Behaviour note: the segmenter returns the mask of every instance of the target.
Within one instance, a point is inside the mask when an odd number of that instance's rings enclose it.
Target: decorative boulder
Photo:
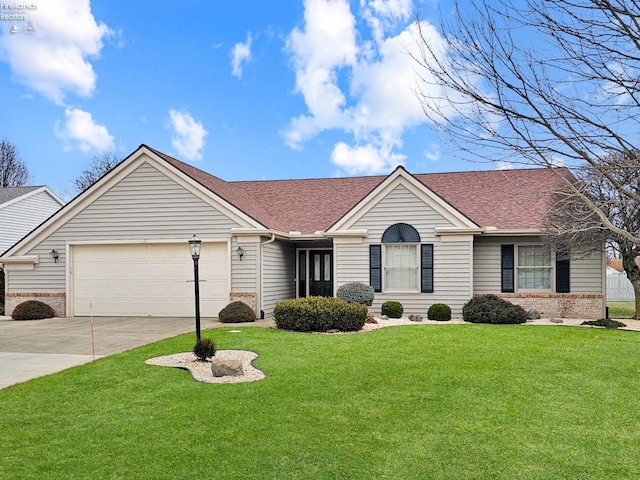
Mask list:
[[[408,314],[408,319],[413,322],[421,322],[423,321],[423,317],[419,315],[414,314],[410,314],[409,316]]]
[[[240,376],[244,375],[242,361],[234,359],[220,359],[214,358],[212,361],[211,369],[214,377],[235,376]]]
[[[528,318],[529,319],[533,320],[538,319],[542,318],[541,317],[540,313],[535,309],[532,309],[527,312]]]

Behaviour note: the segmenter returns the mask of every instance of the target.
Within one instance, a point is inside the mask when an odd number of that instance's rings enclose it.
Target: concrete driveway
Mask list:
[[[58,318],[30,321],[16,321],[8,317],[0,317],[0,389],[22,382],[92,361],[91,319],[86,317]],[[195,341],[195,320],[191,318],[145,318],[102,317],[93,319],[93,325],[96,359],[187,332],[194,332]],[[207,329],[235,325],[221,323],[215,319],[201,319],[201,329]],[[273,325],[272,320],[259,320],[250,324],[236,324],[268,327]]]

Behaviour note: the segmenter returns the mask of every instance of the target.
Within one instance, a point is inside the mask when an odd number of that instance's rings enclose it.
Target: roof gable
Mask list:
[[[349,212],[338,220],[328,231],[336,231],[350,228],[355,222],[373,208],[384,198],[401,185],[444,218],[453,226],[463,228],[479,228],[476,224],[459,211],[436,194],[422,182],[418,181],[416,177],[407,172],[403,167],[397,167],[392,174],[379,183],[373,191],[351,208]]]
[[[25,187],[0,187],[0,209],[8,206],[36,194],[43,192],[50,197],[55,202],[62,206],[65,204],[59,197],[49,190],[49,188],[45,186],[29,186]]]

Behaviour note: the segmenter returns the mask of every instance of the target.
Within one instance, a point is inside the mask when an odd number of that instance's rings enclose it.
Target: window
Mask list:
[[[518,289],[525,290],[551,290],[552,268],[550,251],[542,245],[529,245],[525,246],[518,246],[517,251],[517,281]]]
[[[385,260],[384,265],[385,290],[414,291],[418,291],[418,262],[417,245],[403,244],[384,244],[384,256]]]
[[[421,244],[419,232],[409,224],[400,223],[389,226],[382,236],[382,244],[373,244],[369,246],[370,272],[370,284],[376,292],[383,292],[383,286],[385,291],[407,291],[430,293],[434,292],[433,244]]]

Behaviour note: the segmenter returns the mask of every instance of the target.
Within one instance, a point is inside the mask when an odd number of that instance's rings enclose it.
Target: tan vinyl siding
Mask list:
[[[369,284],[369,244],[380,244],[383,233],[391,225],[401,222],[406,223],[416,228],[420,235],[421,243],[429,243],[434,245],[434,293],[408,293],[376,293],[372,310],[379,313],[382,303],[389,300],[400,301],[403,305],[405,314],[419,314],[426,317],[428,308],[434,303],[445,303],[451,307],[454,316],[460,317],[462,305],[472,296],[471,285],[472,244],[468,241],[454,241],[444,242],[435,233],[434,229],[438,227],[452,227],[451,223],[403,186],[399,185],[352,226],[353,230],[367,229],[368,234],[361,244],[336,242],[334,251],[337,258],[336,287],[352,281],[359,281]]]
[[[17,201],[0,209],[0,254],[8,249],[32,230],[60,209],[60,204],[44,191],[42,191]]]
[[[580,294],[606,293],[603,289],[604,285],[603,279],[605,274],[605,254],[604,251],[600,254],[595,254],[570,261],[570,268],[571,293]]]
[[[265,244],[263,248],[263,292],[262,307],[267,317],[271,316],[276,303],[296,296],[295,271],[296,264],[295,259],[296,250],[294,245],[276,241],[277,242]]]
[[[231,292],[256,292],[258,285],[257,281],[258,277],[258,271],[256,267],[258,263],[257,254],[258,256],[259,243],[238,243],[235,238],[231,246],[232,267],[232,273]],[[241,261],[236,251],[240,245],[243,250],[243,257]]]
[[[176,241],[184,239],[185,254],[189,256],[187,241],[195,232],[202,240],[222,240],[230,238],[229,230],[239,225],[149,164],[143,163],[129,175],[29,252],[28,255],[38,255],[40,263],[31,271],[9,271],[8,292],[65,292],[65,256],[66,242],[93,242],[98,243],[158,240]],[[49,253],[53,248],[61,254],[58,263],[54,263]]]
[[[501,244],[523,245],[540,243],[540,237],[476,237],[474,247],[474,294],[501,293]],[[580,256],[571,260],[570,265],[570,287],[571,293],[580,294],[595,294],[602,293],[603,259],[602,254],[595,254],[586,257]],[[555,280],[555,269],[551,277]]]

